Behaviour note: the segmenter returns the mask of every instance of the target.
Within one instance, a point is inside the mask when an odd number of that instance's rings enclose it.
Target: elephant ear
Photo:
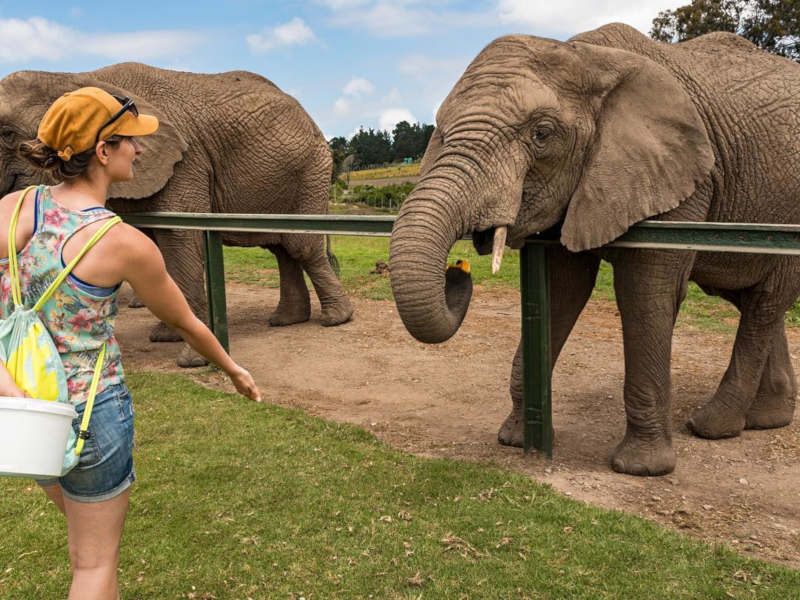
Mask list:
[[[626,51],[573,41],[572,46],[582,55],[591,76],[595,78],[600,105],[594,141],[589,150],[581,179],[570,201],[562,228],[561,241],[570,251],[580,251],[598,247],[616,239],[635,223],[673,209],[693,194],[697,185],[707,176],[714,164],[715,157],[702,120],[689,96],[673,74],[649,59]]]
[[[173,174],[175,165],[181,160],[188,146],[178,129],[167,117],[161,109],[151,104],[145,99],[125,89],[97,79],[87,80],[82,79],[76,87],[96,86],[112,94],[131,97],[140,113],[156,116],[159,121],[159,128],[154,134],[135,138],[142,148],[142,153],[134,162],[135,176],[131,181],[115,182],[110,188],[109,195],[113,198],[142,199],[150,197],[162,189]]]

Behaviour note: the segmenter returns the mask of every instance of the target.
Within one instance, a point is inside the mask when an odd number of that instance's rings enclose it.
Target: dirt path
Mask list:
[[[234,357],[253,373],[267,402],[300,408],[324,418],[363,426],[391,445],[414,454],[494,463],[515,469],[582,501],[644,516],[703,539],[731,544],[741,552],[800,568],[800,426],[798,418],[790,427],[765,431],[747,431],[739,438],[709,442],[689,435],[684,424],[691,410],[710,396],[726,368],[733,337],[678,327],[673,344],[673,426],[678,465],[673,475],[655,478],[636,478],[611,472],[608,457],[625,430],[622,395],[623,367],[620,323],[613,304],[592,301],[583,313],[559,360],[553,379],[553,401],[556,436],[553,462],[498,445],[495,434],[509,410],[508,380],[519,331],[519,295],[512,291],[488,291],[477,288],[461,331],[447,343],[430,347],[417,342],[405,331],[392,302],[355,299],[356,317],[352,322],[335,328],[321,328],[317,306],[310,322],[285,328],[267,328],[265,319],[277,303],[277,290],[228,284],[229,323]],[[154,320],[145,310],[121,309],[118,328],[127,369],[153,369],[186,373],[173,365],[180,344],[151,344],[146,337]],[[206,370],[193,376],[203,383],[231,390],[221,376]],[[789,332],[793,360],[800,355],[800,329]],[[127,305],[127,291],[122,294],[122,306]]]

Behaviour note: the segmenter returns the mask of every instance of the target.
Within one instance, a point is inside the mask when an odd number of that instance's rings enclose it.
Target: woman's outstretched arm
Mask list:
[[[127,225],[119,225],[113,228],[118,229],[115,236],[121,245],[120,252],[124,252],[122,279],[129,282],[137,296],[155,316],[179,333],[188,344],[204,357],[221,368],[230,378],[239,393],[257,402],[261,402],[261,395],[249,372],[233,361],[207,326],[194,315],[181,291],[168,273],[160,251],[150,238],[134,228]]]

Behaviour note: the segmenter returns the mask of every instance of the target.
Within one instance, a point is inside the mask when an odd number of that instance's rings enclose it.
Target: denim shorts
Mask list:
[[[108,387],[96,396],[88,428],[90,436],[85,442],[78,465],[63,477],[36,481],[41,486],[60,484],[64,496],[76,502],[98,502],[112,499],[128,489],[135,479],[132,452],[134,445],[133,405],[130,393],[125,383]],[[75,406],[78,416],[71,424],[77,434],[86,403]]]

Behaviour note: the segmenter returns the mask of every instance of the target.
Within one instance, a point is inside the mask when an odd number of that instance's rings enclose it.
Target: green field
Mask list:
[[[341,281],[349,292],[362,297],[373,299],[392,299],[389,278],[369,271],[374,270],[377,261],[388,263],[389,239],[385,238],[346,236],[332,236],[332,248],[341,266]],[[734,332],[738,320],[738,311],[729,303],[719,298],[705,295],[696,285],[692,283],[679,315],[678,323],[713,331]],[[519,289],[519,252],[505,249],[503,264],[498,275],[491,275],[491,256],[478,256],[470,242],[460,240],[450,254],[450,262],[460,259],[470,260],[474,284],[485,289],[497,287]],[[255,283],[278,287],[277,264],[272,254],[257,248],[225,248],[226,274],[230,280],[242,283]],[[604,262],[600,269],[593,297],[608,301],[614,301],[612,266]],[[787,315],[787,325],[792,326],[800,325],[800,304],[796,304]]]
[[[183,378],[165,374],[135,374],[129,378],[136,402],[137,476],[121,554],[120,577],[123,599],[307,599],[455,599],[703,599],[756,598],[786,600],[799,597],[800,572],[742,557],[722,546],[706,545],[642,519],[586,506],[516,473],[491,467],[453,461],[416,458],[388,448],[362,429],[321,420],[293,410],[246,402],[240,398],[200,387]],[[29,480],[0,479],[0,599],[33,600],[64,597],[69,577],[64,520]]]
[[[372,169],[368,169],[352,171],[349,174],[350,181],[366,180],[371,179],[382,179],[398,177],[406,177],[419,175],[420,167],[420,163],[414,163],[410,164],[399,164],[387,167]]]

